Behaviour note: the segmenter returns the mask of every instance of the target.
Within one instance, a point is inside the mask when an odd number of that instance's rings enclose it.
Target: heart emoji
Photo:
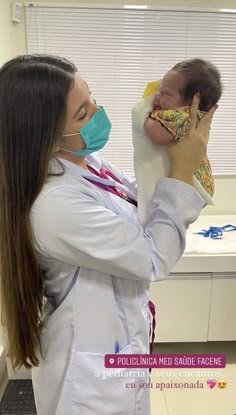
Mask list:
[[[212,390],[214,388],[217,383],[217,381],[213,379],[209,379],[207,380],[207,384]]]
[[[114,363],[114,359],[112,358],[110,358],[109,361],[112,365]]]

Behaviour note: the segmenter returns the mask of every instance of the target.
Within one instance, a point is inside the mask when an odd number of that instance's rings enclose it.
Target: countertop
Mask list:
[[[219,274],[235,273],[236,278],[236,231],[226,232],[223,233],[223,239],[216,240],[198,235],[195,235],[194,232],[198,232],[204,229],[207,229],[211,226],[222,226],[227,224],[236,225],[236,215],[201,215],[194,224],[190,226],[187,232],[186,247],[184,254],[173,269],[172,273],[212,273]]]

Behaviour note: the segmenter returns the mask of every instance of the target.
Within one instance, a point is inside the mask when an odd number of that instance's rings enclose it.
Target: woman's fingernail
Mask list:
[[[217,104],[215,104],[214,107],[216,109],[220,106]]]
[[[200,92],[198,92],[200,91],[196,92],[196,94],[195,94],[197,98],[200,98]]]

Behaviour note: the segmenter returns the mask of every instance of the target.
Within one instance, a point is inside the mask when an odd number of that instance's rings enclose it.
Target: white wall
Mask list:
[[[0,327],[0,393],[3,384],[5,380],[6,374],[6,362],[4,349],[2,337],[2,327]]]
[[[170,6],[185,7],[191,7],[214,8],[236,8],[235,0],[225,0],[223,3],[223,0],[208,0],[207,2],[204,0],[100,0],[60,0],[61,4],[62,3],[81,3],[85,4],[89,3],[96,4],[108,4],[112,5],[123,4],[136,4],[134,5],[143,4],[168,7]],[[58,3],[59,0],[32,0],[32,2],[37,2]],[[25,0],[28,1],[30,0]]]
[[[26,52],[25,27],[24,20],[20,24],[16,23],[12,23],[10,17],[10,0],[0,0],[0,64],[13,56]],[[113,1],[105,0],[100,1],[98,0],[78,0],[74,3],[119,4],[144,4],[157,5],[171,7],[171,6],[184,7],[219,8],[236,8],[236,4],[235,0],[209,0],[207,2],[204,0],[168,0],[164,1],[150,0],[117,0]],[[236,176],[229,178],[220,178],[216,179],[216,191],[214,199],[215,203],[214,207],[207,207],[202,214],[236,214],[236,198],[234,194],[236,190]],[[56,0],[51,0],[50,3],[56,3]],[[41,0],[42,2],[46,2],[48,0]],[[68,1],[64,0],[64,4]]]
[[[25,31],[24,22],[20,23],[14,23],[11,21],[10,0],[0,0],[0,66],[6,61],[16,55],[19,54],[25,53],[26,48],[25,35]]]

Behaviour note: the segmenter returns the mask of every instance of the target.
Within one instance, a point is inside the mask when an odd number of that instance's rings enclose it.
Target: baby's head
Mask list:
[[[199,110],[206,111],[211,107],[220,99],[222,92],[221,76],[217,68],[210,62],[197,58],[195,59],[185,60],[175,65],[171,70],[166,73],[161,82],[153,104],[154,109],[174,109],[188,105],[190,105],[193,97],[196,92],[200,92],[200,99]]]

